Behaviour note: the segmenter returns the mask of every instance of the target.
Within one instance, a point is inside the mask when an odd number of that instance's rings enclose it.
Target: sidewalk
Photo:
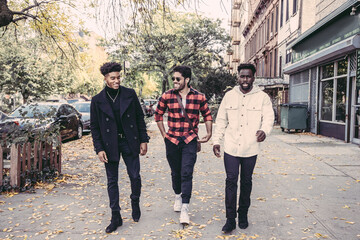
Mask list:
[[[104,167],[97,159],[92,147],[91,136],[87,135],[83,139],[63,144],[63,171],[64,177],[53,184],[47,184],[33,193],[23,193],[12,196],[0,195],[0,239],[162,239],[290,239],[332,239],[355,240],[360,238],[360,146],[306,133],[289,134],[281,132],[280,128],[275,128],[262,147],[262,152],[259,156],[253,179],[252,205],[249,211],[249,227],[244,230],[238,228],[230,235],[222,234],[221,229],[225,222],[224,197],[225,175],[222,160],[213,156],[211,143],[203,144],[196,163],[194,177],[193,195],[190,206],[192,224],[184,229],[178,222],[179,214],[172,211],[173,193],[171,186],[170,170],[166,160],[164,144],[154,122],[149,129],[151,137],[148,154],[141,158],[141,168],[143,190],[141,199],[142,215],[139,223],[132,222],[131,215],[129,183],[124,164],[120,164],[120,198],[124,223],[114,234],[106,234],[105,229],[110,219]],[[204,126],[201,126],[200,137],[205,133]]]

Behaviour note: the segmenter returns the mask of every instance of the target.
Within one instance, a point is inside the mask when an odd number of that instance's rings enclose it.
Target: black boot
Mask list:
[[[106,229],[106,233],[110,233],[115,231],[119,226],[122,226],[123,222],[121,216],[120,211],[112,211],[111,223],[110,224]]]
[[[236,222],[234,218],[227,218],[227,220],[225,224],[222,229],[223,232],[225,233],[229,233],[236,228]]]
[[[248,220],[247,215],[248,211],[246,210],[241,210],[240,212],[239,210],[238,220],[238,224],[239,228],[244,229],[246,229],[247,228],[249,224],[248,225]]]
[[[131,200],[132,212],[132,217],[135,222],[138,222],[140,218],[141,214],[139,203],[139,200]]]

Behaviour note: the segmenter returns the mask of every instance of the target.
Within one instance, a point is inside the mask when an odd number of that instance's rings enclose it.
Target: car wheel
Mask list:
[[[81,139],[83,135],[83,128],[81,124],[79,124],[78,127],[76,138],[79,139]]]

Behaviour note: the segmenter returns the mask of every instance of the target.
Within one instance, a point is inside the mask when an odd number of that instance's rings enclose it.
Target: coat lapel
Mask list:
[[[126,88],[121,86],[120,99],[120,116],[122,117],[124,113],[129,106],[132,100],[131,92],[130,90]]]
[[[110,118],[115,119],[115,117],[112,109],[106,96],[106,90],[104,89],[100,92],[99,97],[99,107],[101,111],[110,117]]]

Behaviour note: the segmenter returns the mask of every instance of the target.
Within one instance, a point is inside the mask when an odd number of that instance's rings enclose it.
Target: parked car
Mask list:
[[[7,117],[7,114],[1,111],[0,112],[0,120],[1,120]]]
[[[144,116],[145,115],[149,117],[152,116],[155,112],[154,105],[156,105],[158,101],[159,100],[153,99],[143,99],[142,102],[142,107],[144,112]]]
[[[82,119],[84,133],[86,131],[90,131],[90,108],[91,102],[89,101],[85,101],[83,102],[79,101],[72,104],[76,109],[77,110],[82,114]]]
[[[73,104],[77,102],[84,102],[85,100],[81,98],[79,99],[69,99],[65,100],[67,101],[67,103]]]
[[[82,115],[72,106],[70,104],[58,102],[40,102],[36,103],[26,104],[19,107],[0,122],[0,131],[5,132],[12,128],[18,128],[35,132],[40,132],[50,128],[55,124],[59,124],[61,139],[64,140],[74,138],[81,138],[83,134],[83,127],[81,119]]]
[[[68,102],[64,99],[47,99],[46,102],[57,102],[62,103],[66,103]]]

